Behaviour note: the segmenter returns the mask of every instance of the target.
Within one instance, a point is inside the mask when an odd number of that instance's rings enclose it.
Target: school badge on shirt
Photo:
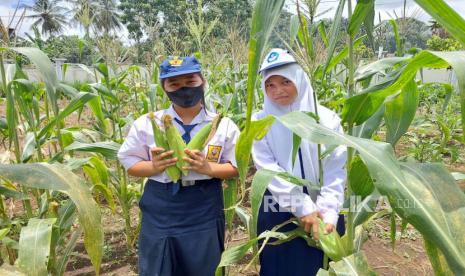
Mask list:
[[[220,154],[222,148],[221,146],[213,145],[208,145],[208,150],[206,158],[207,161],[214,162],[218,162]]]

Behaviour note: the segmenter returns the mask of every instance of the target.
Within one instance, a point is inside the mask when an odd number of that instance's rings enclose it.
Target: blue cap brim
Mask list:
[[[169,73],[159,77],[161,78],[159,79],[163,79],[176,76],[190,74],[195,73],[199,73],[202,71],[199,69],[195,69],[193,70],[188,70],[184,71],[176,72]]]
[[[285,65],[294,63],[298,63],[294,61],[283,61],[285,62],[276,63],[269,66],[260,70],[259,69],[259,73],[262,73],[263,71],[271,69]]]

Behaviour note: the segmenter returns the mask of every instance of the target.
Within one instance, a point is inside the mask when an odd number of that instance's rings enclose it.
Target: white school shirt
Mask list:
[[[324,183],[315,202],[311,199],[311,197],[303,192],[303,187],[298,186],[280,178],[275,177],[267,187],[274,199],[279,205],[283,209],[294,214],[298,218],[308,215],[318,210],[322,213],[324,222],[332,224],[336,226],[341,208],[344,200],[344,191],[347,174],[344,168],[347,158],[345,146],[338,146],[332,153],[322,160],[324,179]],[[285,171],[276,160],[270,148],[270,144],[271,135],[267,134],[262,140],[254,141],[252,152],[253,161],[257,169],[265,169],[282,172]],[[333,130],[343,133],[343,129],[340,123],[340,119],[336,113],[324,107],[319,105],[318,110],[321,124]],[[300,166],[300,162],[297,155],[293,172],[288,172],[301,178]],[[253,115],[252,119],[255,120],[263,119],[263,113],[259,112]],[[321,153],[325,152],[328,146],[322,145]],[[304,164],[308,162],[308,156],[303,155]],[[300,200],[290,200],[289,197],[295,197]]]
[[[154,141],[153,132],[150,120],[146,114],[135,120],[124,142],[118,152],[118,158],[127,171],[130,168],[138,162],[151,160],[152,158],[150,149],[157,146]],[[208,161],[220,163],[230,163],[237,168],[235,157],[235,145],[240,132],[235,123],[230,119],[226,117],[221,120],[218,126],[216,133],[204,149],[203,152]],[[190,133],[192,137],[209,122],[215,118],[216,114],[202,108],[202,109],[189,124],[197,124]],[[173,119],[173,123],[178,129],[182,136],[185,132],[184,130],[173,118],[181,119],[172,106],[167,109],[158,111],[154,113],[157,123],[162,126],[161,119],[164,113],[169,114]],[[211,179],[211,177],[191,171],[190,170],[187,176],[182,175],[182,180],[196,180]],[[172,181],[165,172],[158,174],[147,178],[160,182],[167,183]]]

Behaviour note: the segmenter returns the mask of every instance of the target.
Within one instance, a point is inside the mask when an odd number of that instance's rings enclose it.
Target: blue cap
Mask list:
[[[195,73],[201,73],[201,65],[198,60],[194,57],[185,57],[171,56],[166,60],[164,60],[160,66],[160,79],[163,79],[180,75]]]

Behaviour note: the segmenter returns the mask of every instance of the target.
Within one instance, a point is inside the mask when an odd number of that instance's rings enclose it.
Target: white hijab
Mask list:
[[[270,115],[281,116],[293,111],[304,111],[315,112],[315,95],[309,78],[301,66],[296,63],[282,66],[263,71],[262,73],[263,76],[261,86],[264,93],[264,105],[263,112],[265,116]],[[267,135],[272,150],[278,164],[288,172],[300,177],[301,174],[300,163],[297,155],[294,168],[292,166],[292,149],[293,145],[292,132],[278,121],[273,124]],[[275,103],[268,97],[265,88],[265,81],[273,75],[278,75],[286,78],[293,82],[297,89],[298,95],[292,104],[286,106],[282,106]],[[305,174],[305,178],[315,184],[318,184],[318,173],[319,175],[317,148],[316,144],[312,144],[302,141],[300,146],[302,153],[303,165]]]

